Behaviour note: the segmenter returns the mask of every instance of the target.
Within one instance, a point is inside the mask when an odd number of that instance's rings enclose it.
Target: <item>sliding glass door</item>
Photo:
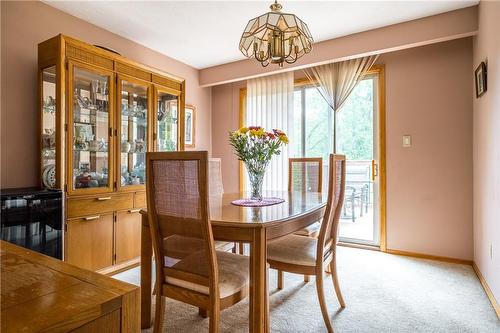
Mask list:
[[[328,155],[333,151],[334,139],[334,130],[336,134],[336,153],[345,154],[347,159],[346,180],[346,194],[340,224],[340,241],[347,242],[374,245],[380,245],[379,204],[380,193],[378,177],[379,155],[378,76],[374,74],[366,77],[354,90],[335,118],[328,105],[315,87],[308,85],[296,87],[294,94],[294,124],[291,153],[295,157],[323,157],[323,192],[328,190]]]
[[[346,155],[347,160],[346,177],[346,188],[344,206],[341,216],[341,222],[339,231],[341,241],[363,243],[374,245],[379,245],[379,220],[378,216],[379,206],[379,194],[377,174],[378,164],[378,142],[377,81],[376,77],[372,76],[360,82],[337,115],[336,129],[337,133],[337,152]]]

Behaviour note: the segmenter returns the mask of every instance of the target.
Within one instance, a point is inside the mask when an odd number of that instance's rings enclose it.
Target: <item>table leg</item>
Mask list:
[[[253,241],[250,245],[250,306],[249,317],[250,332],[256,332],[261,333],[269,331],[269,316],[268,297],[267,274],[267,257],[266,234],[265,228],[254,230]]]
[[[141,329],[151,328],[151,297],[152,293],[151,290],[152,268],[152,244],[147,213],[142,215],[141,240],[141,279],[140,283],[141,287]]]

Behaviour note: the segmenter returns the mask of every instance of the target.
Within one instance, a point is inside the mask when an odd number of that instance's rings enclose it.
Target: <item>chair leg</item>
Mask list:
[[[330,319],[325,298],[323,286],[323,272],[320,272],[322,273],[316,275],[316,284],[318,297],[322,314],[325,324],[329,333],[333,333],[334,332]]]
[[[162,332],[163,322],[164,318],[165,304],[165,299],[166,298],[162,297],[161,292],[156,292],[155,316],[153,332],[158,333]]]
[[[233,254],[236,254],[237,252],[237,243],[233,243],[233,245],[232,250],[231,250]]]
[[[218,333],[219,331],[220,310],[220,309],[217,305],[217,307],[212,307],[212,310],[208,311],[209,317],[209,333]]]
[[[278,269],[277,287],[279,290],[283,289],[283,283],[284,285],[283,276],[283,271],[279,270]]]
[[[199,310],[199,315],[204,318],[207,318],[208,316],[208,312],[207,310],[202,308],[198,308]]]
[[[244,255],[244,246],[243,242],[239,242],[239,253],[240,255]]]
[[[330,269],[334,286],[335,291],[340,305],[343,308],[345,308],[345,303],[340,287],[338,279],[336,263],[336,259],[334,258],[330,263]]]
[[[310,276],[308,275],[304,275],[304,282],[307,283],[310,281]]]

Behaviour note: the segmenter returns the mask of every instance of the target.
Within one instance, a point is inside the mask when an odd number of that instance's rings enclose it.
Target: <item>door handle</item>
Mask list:
[[[131,209],[133,210],[128,210],[129,213],[135,213],[140,212],[141,209]]]
[[[374,162],[376,161],[374,160],[372,160],[371,169],[371,180],[374,181],[375,181],[375,177],[378,176],[378,164]]]
[[[84,220],[87,221],[98,219],[100,218],[100,215],[97,215],[93,216],[85,217]]]
[[[98,201],[102,201],[109,200],[112,198],[110,197],[100,197],[95,199]]]

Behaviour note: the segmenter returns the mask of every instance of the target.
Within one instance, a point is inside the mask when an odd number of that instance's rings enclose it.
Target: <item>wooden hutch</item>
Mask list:
[[[145,186],[145,151],[168,151],[184,149],[184,126],[185,80],[132,61],[110,50],[85,43],[63,35],[58,35],[38,45],[39,98],[40,120],[40,168],[42,184],[46,187],[64,190],[65,196],[65,215],[64,260],[77,266],[109,274],[139,264],[141,219],[139,210],[146,207]]]

